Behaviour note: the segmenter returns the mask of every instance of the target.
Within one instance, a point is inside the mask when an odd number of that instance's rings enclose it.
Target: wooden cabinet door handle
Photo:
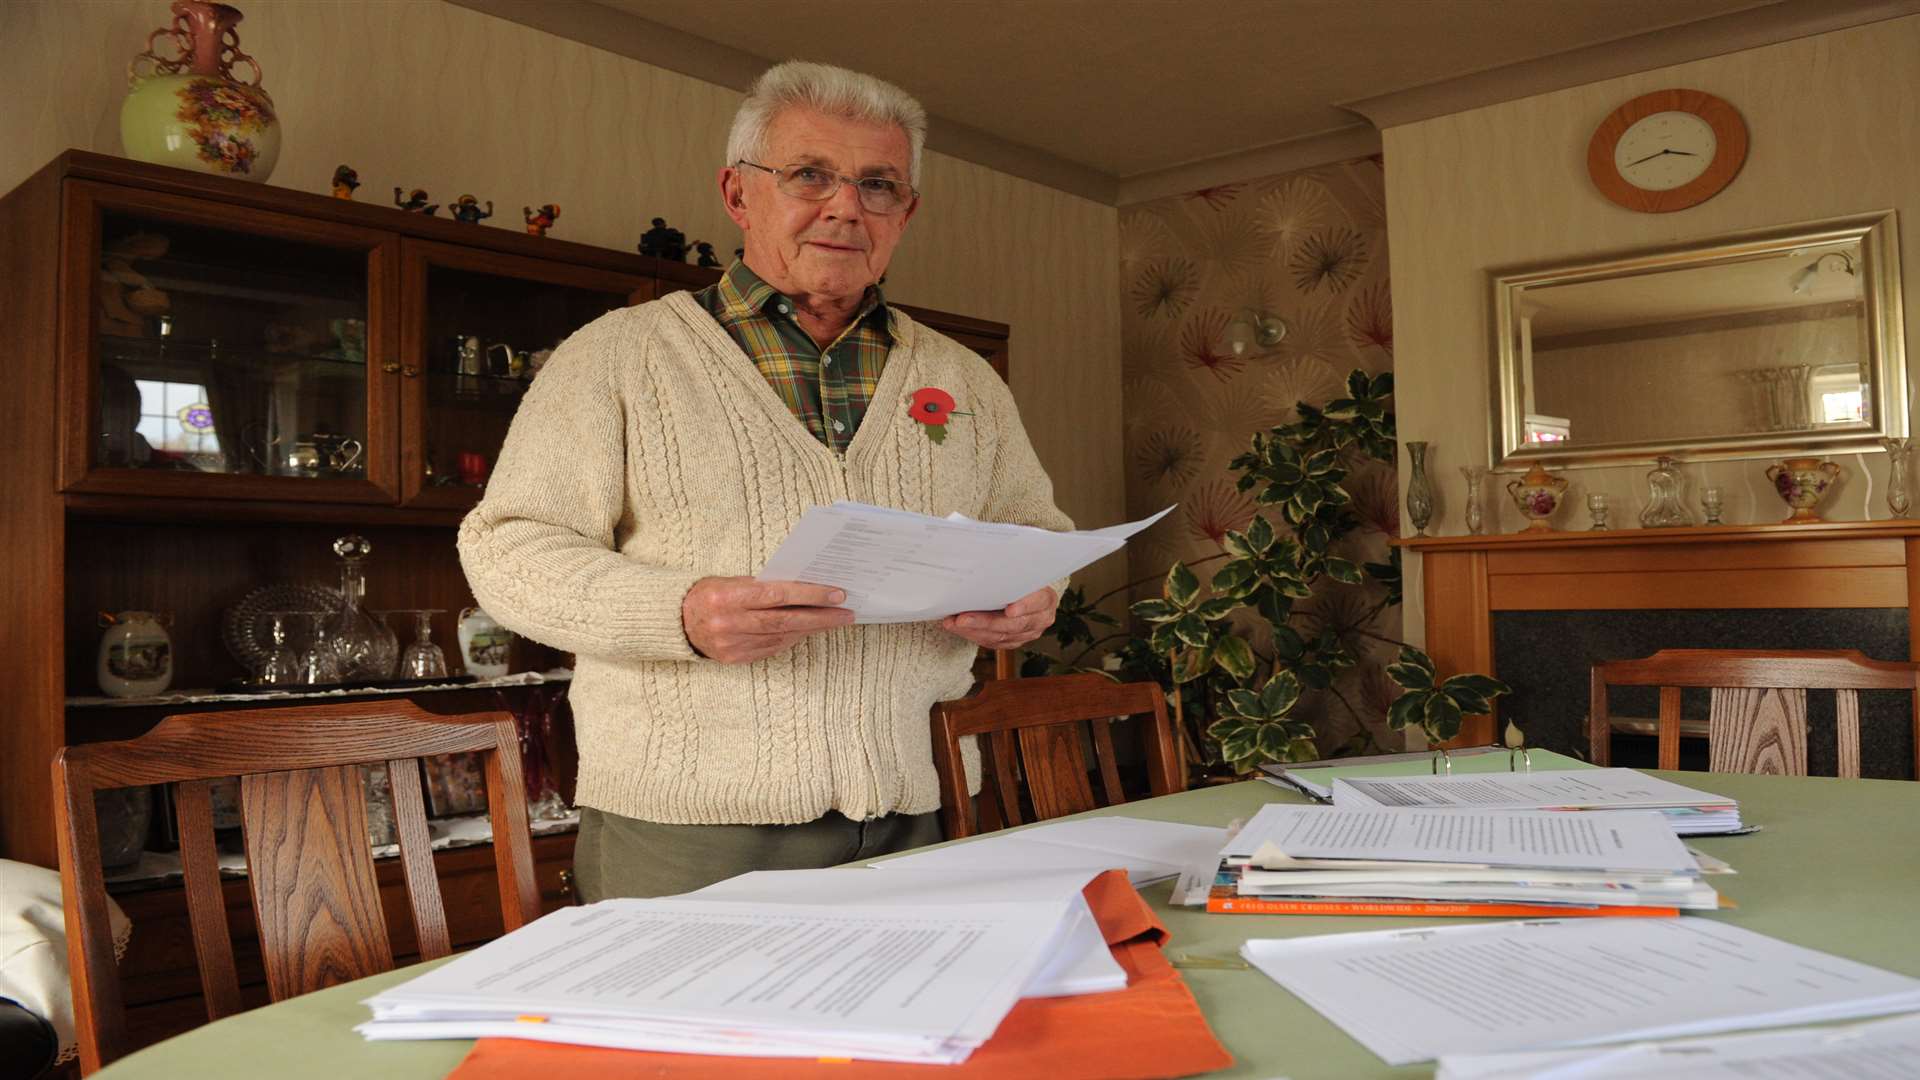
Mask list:
[[[390,362],[383,365],[382,370],[387,373],[398,373],[401,369],[401,365],[394,362]]]
[[[402,368],[404,376],[410,378],[416,377],[419,373],[418,368],[412,365],[407,365]]]

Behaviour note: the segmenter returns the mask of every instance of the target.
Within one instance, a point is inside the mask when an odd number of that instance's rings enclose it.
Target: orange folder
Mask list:
[[[895,1080],[909,1076],[924,1080],[1043,1077],[1047,1080],[1152,1080],[1203,1073],[1231,1066],[1233,1059],[1214,1037],[1189,990],[1160,949],[1168,933],[1120,871],[1110,871],[1091,881],[1083,891],[1114,955],[1129,977],[1125,990],[1057,998],[1021,999],[991,1038],[959,1066],[942,1066],[859,1061],[728,1057],[608,1049],[499,1038],[481,1039],[449,1080],[522,1080],[530,1076],[563,1076],[570,1080],[609,1080],[631,1078],[746,1080],[826,1077],[838,1080]]]

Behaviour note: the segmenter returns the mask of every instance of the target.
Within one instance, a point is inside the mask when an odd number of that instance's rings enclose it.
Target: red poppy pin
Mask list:
[[[950,416],[970,416],[974,414],[955,410],[955,399],[946,391],[933,387],[925,387],[914,392],[910,399],[910,414],[912,418],[924,425],[928,437],[936,444],[942,444],[946,436],[946,425]]]

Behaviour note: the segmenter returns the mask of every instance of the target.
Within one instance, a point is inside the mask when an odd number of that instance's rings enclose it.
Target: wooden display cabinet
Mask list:
[[[172,615],[174,688],[217,687],[247,675],[219,643],[222,615],[257,586],[274,582],[337,585],[332,538],[355,531],[375,544],[366,566],[368,609],[440,608],[433,635],[455,657],[454,613],[473,602],[454,552],[455,528],[481,489],[462,476],[461,458],[490,470],[527,379],[513,357],[542,350],[605,311],[713,282],[717,271],[586,245],[72,150],[0,200],[0,324],[10,331],[6,389],[0,399],[0,539],[9,571],[0,577],[0,677],[9,706],[0,723],[0,857],[54,865],[51,762],[59,745],[136,735],[181,706],[109,707],[74,700],[94,696],[99,611],[150,610]],[[908,307],[913,316],[974,348],[1006,375],[1006,326]],[[500,345],[480,369],[462,368],[455,337]],[[522,641],[513,670],[541,670],[566,658]]]

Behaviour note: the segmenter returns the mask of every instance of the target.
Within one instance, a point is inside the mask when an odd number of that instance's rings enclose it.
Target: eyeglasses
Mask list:
[[[872,213],[885,215],[901,211],[920,194],[908,183],[880,177],[854,177],[811,165],[789,165],[779,169],[744,160],[735,163],[771,173],[779,190],[786,194],[808,201],[826,201],[834,196],[843,182],[853,186],[863,208]]]

